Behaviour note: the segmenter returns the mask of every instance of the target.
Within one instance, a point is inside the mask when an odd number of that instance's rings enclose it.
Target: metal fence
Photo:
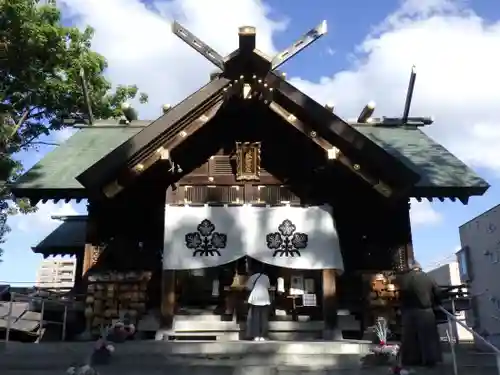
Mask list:
[[[6,325],[6,330],[4,339],[5,343],[9,342],[12,326],[15,320],[13,316],[13,311],[14,303],[19,302],[27,302],[32,307],[36,302],[40,307],[39,328],[38,328],[40,337],[43,333],[44,328],[48,325],[62,325],[61,340],[65,342],[66,336],[68,312],[68,307],[74,304],[74,301],[70,300],[63,300],[60,296],[56,297],[51,297],[49,292],[48,296],[44,297],[22,294],[20,293],[10,292],[10,298],[8,302],[8,311],[5,318],[7,320]],[[47,304],[62,306],[63,310],[63,317],[62,321],[53,321],[44,319]],[[1,294],[5,293],[4,289]],[[40,338],[36,342],[40,342]]]

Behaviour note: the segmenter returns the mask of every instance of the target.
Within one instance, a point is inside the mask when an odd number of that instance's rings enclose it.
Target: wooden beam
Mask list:
[[[325,157],[327,157],[329,152],[335,149],[334,146],[323,138],[317,135],[316,131],[275,102],[271,102],[269,106],[271,110],[280,116],[284,120],[319,146],[325,150]],[[380,194],[385,197],[391,197],[394,193],[393,189],[386,183],[380,179],[375,177],[359,165],[353,162],[346,156],[340,152],[337,152],[334,159],[376,190]]]
[[[317,133],[308,125],[303,122],[291,113],[286,110],[281,106],[277,103],[273,101],[269,104],[269,108],[278,115],[285,121],[307,137],[313,142],[325,150],[325,154],[330,149],[334,146],[321,137],[317,136]]]
[[[130,167],[131,174],[138,176],[143,173],[159,160],[165,159],[170,160],[170,151],[182,143],[211,120],[216,115],[223,103],[223,100],[219,100],[214,104],[204,113],[199,116],[181,130],[179,132],[175,137],[171,138],[157,149],[151,153],[146,155],[134,165]],[[176,161],[171,161],[172,163]]]
[[[390,183],[409,189],[421,179],[419,175],[381,147],[350,125],[345,121],[280,77],[273,73],[269,73],[266,80],[274,90],[273,99],[288,111],[299,117],[309,119],[311,127],[325,140],[335,145],[348,157],[359,160],[359,164],[365,165],[367,169],[373,170],[373,174],[380,176]]]
[[[223,97],[224,91],[229,85],[230,81],[224,78],[217,78],[191,95],[125,142],[112,151],[75,178],[86,188],[92,188],[101,186],[113,179],[120,169],[128,165],[134,166],[147,154],[157,149],[175,136],[194,120],[199,117]]]
[[[237,185],[241,184],[241,181],[237,181],[235,175],[194,176],[188,174],[180,179],[177,184],[184,185]],[[271,175],[261,175],[258,182],[255,184],[268,185],[279,185],[284,182]],[[208,177],[212,177],[211,181]]]

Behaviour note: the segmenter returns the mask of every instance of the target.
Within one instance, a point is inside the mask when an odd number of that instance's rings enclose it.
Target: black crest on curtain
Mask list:
[[[307,248],[308,242],[308,235],[304,233],[296,232],[296,227],[289,219],[285,219],[278,227],[278,231],[276,232],[267,234],[266,237],[267,247],[272,250],[274,250],[273,257],[280,256],[288,256],[292,257],[297,256],[301,256],[300,250]]]
[[[185,236],[185,241],[186,247],[193,250],[193,257],[200,256],[221,256],[220,249],[226,248],[227,242],[227,235],[215,231],[216,227],[209,219],[204,219],[197,227],[197,231],[188,233]]]

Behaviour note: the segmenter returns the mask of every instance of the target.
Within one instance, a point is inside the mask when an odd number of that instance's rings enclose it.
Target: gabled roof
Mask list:
[[[13,189],[16,196],[37,195],[53,196],[65,183],[70,186],[69,195],[97,193],[110,197],[115,195],[160,159],[168,164],[171,183],[180,177],[178,165],[188,161],[189,154],[205,155],[209,150],[200,153],[198,149],[206,146],[199,140],[210,133],[204,132],[213,123],[223,126],[225,131],[234,129],[234,119],[243,116],[238,110],[248,105],[253,110],[244,112],[246,117],[255,116],[269,126],[270,133],[276,121],[282,121],[301,134],[309,141],[324,150],[325,165],[320,154],[316,161],[323,167],[330,167],[327,159],[334,159],[336,164],[346,167],[384,196],[405,196],[421,194],[427,196],[454,196],[460,197],[483,194],[489,185],[446,150],[416,129],[373,126],[353,126],[288,83],[275,69],[287,60],[326,33],[326,21],[308,32],[297,42],[274,58],[267,57],[255,48],[255,27],[240,27],[238,49],[224,58],[174,21],[173,32],[222,70],[206,85],[149,125],[136,132],[134,128],[115,128],[124,137],[107,134],[108,140],[96,153],[83,150],[88,146],[94,147],[100,140],[93,143],[86,132],[100,132],[97,128],[81,131],[69,140],[70,146],[63,145],[45,158],[20,179]],[[257,113],[265,114],[264,108],[278,116],[275,121],[257,117]],[[409,119],[405,108],[404,124]],[[225,121],[228,112],[233,122]],[[46,191],[40,183],[47,176],[45,183]]]
[[[60,225],[32,249],[36,253],[43,254],[45,257],[55,255],[73,255],[85,248],[86,223],[87,219],[86,216],[71,216],[64,219]]]
[[[489,186],[487,182],[455,156],[420,130],[415,128],[376,127],[363,125],[354,127],[422,177],[409,194],[415,197],[465,197],[483,194]],[[117,121],[107,121],[93,127],[80,129],[67,141],[49,153],[24,175],[19,180],[13,188],[15,194],[19,197],[59,198],[67,196],[76,197],[86,197],[85,188],[76,180],[77,176],[112,149],[139,132],[150,121],[142,121],[130,126],[117,125]],[[46,192],[53,195],[42,195]]]
[[[27,172],[18,179],[13,187],[14,193],[18,191],[37,190],[42,196],[46,193],[57,192],[59,198],[69,197],[73,198],[86,197],[83,187],[75,178],[94,163],[123,143],[145,127],[151,121],[136,121],[126,126],[120,126],[117,120],[105,120],[96,122],[95,127],[87,129],[83,128],[78,131],[62,144],[47,154]]]
[[[318,135],[329,146],[321,146],[325,151],[325,164],[327,160],[327,150],[338,149],[343,156],[337,160],[361,178],[377,187],[380,181],[386,187],[385,192],[407,192],[419,180],[420,176],[334,113],[315,101],[273,72],[271,60],[255,49],[255,34],[250,33],[240,37],[240,48],[219,63],[223,71],[209,83],[181,102],[150,125],[96,162],[77,177],[78,181],[89,190],[106,194],[107,187],[116,187],[120,190],[157,161],[164,158],[159,155],[160,150],[167,150],[166,158],[171,164],[180,162],[169,158],[180,145],[216,118],[221,105],[238,106],[244,102],[254,106],[255,110],[247,113],[258,121],[259,107],[279,108],[282,120],[297,128],[296,122],[307,124],[308,129],[300,131],[313,143]],[[224,125],[228,128],[235,125],[228,122]],[[183,29],[183,36],[190,34]],[[220,116],[226,112],[222,108]],[[199,41],[194,46],[199,45],[203,42]]]
[[[359,130],[421,176],[420,180],[415,186],[414,190],[425,196],[424,192],[429,191],[431,197],[430,189],[445,189],[449,191],[449,196],[460,196],[459,190],[465,188],[474,191],[474,195],[482,195],[490,185],[486,181],[464,163],[445,148],[419,129],[408,127],[383,127],[359,126]]]

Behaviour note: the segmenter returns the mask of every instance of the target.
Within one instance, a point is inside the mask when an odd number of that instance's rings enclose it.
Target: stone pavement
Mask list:
[[[359,343],[354,344],[347,342],[274,342],[262,343],[240,342],[205,342],[129,342],[116,346],[116,353],[110,365],[100,368],[100,375],[158,375],[162,374],[195,375],[283,375],[373,374],[377,375],[388,374],[388,366],[362,368],[359,361],[367,352],[368,346]],[[89,355],[92,343],[60,343],[26,344],[10,343],[8,347],[0,350],[0,375],[46,375],[64,374],[67,367],[75,361],[80,362]],[[497,375],[495,358],[488,354],[473,354],[459,352],[459,375]],[[447,364],[432,370],[422,369],[416,373],[435,375],[453,375],[451,363],[448,355]]]

